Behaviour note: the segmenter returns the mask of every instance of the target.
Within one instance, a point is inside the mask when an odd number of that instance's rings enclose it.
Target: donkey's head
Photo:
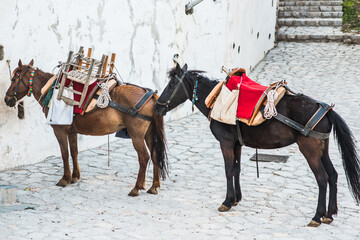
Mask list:
[[[30,80],[34,62],[32,59],[28,65],[23,65],[21,61],[22,60],[19,60],[18,65],[18,67],[13,71],[11,79],[11,84],[6,93],[5,100],[6,105],[10,107],[14,107],[17,101],[21,99],[26,95],[28,94],[30,88],[31,88]]]
[[[169,77],[170,81],[169,82],[160,96],[157,102],[156,107],[156,113],[161,115],[165,115],[169,111],[176,107],[190,98],[191,94],[191,85],[190,87],[186,80],[187,68],[187,64],[185,64],[182,69],[179,64],[176,64],[176,67],[169,72]]]

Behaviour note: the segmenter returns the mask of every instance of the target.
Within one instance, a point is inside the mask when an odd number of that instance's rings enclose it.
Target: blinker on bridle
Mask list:
[[[190,96],[183,81],[184,78],[187,73],[187,71],[185,71],[180,78],[176,73],[175,77],[178,81],[178,82],[173,92],[169,98],[165,103],[160,103],[162,102],[157,101],[157,104],[164,106],[168,109],[170,103],[173,99],[180,88],[180,86],[182,86],[188,100],[189,98],[190,100]],[[194,87],[192,99],[192,111],[194,111],[194,107],[195,101],[197,101],[198,100],[197,93],[198,80],[196,80],[196,83]]]

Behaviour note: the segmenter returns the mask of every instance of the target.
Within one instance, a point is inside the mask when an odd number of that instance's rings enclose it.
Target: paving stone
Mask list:
[[[138,161],[130,140],[116,140],[111,143],[111,165],[107,168],[107,156],[101,148],[96,148],[84,151],[79,154],[79,160],[82,177],[81,181],[61,189],[55,185],[62,175],[62,161],[58,158],[48,158],[42,163],[22,167],[21,171],[0,171],[0,184],[18,186],[18,204],[33,204],[33,209],[22,209],[3,211],[0,206],[0,239],[29,239],[29,235],[36,239],[223,239],[311,239],[315,238],[334,239],[360,239],[360,226],[357,222],[360,209],[349,192],[340,154],[334,139],[330,139],[330,157],[339,175],[338,182],[338,204],[339,212],[331,225],[322,225],[315,229],[306,227],[315,213],[318,191],[316,181],[306,161],[298,149],[297,145],[275,150],[261,150],[261,153],[291,156],[286,163],[260,163],[260,179],[256,175],[256,164],[248,159],[255,153],[254,149],[243,147],[240,183],[243,197],[241,202],[227,213],[219,213],[217,209],[225,199],[226,191],[226,183],[224,163],[219,145],[210,132],[208,121],[205,116],[196,113],[188,117],[166,123],[165,129],[169,145],[169,159],[171,168],[167,180],[163,181],[158,195],[151,195],[142,190],[136,198],[127,196],[135,183],[138,167]],[[353,132],[358,147],[360,140],[360,131],[358,115],[352,113],[360,103],[360,90],[358,61],[360,57],[360,45],[349,45],[337,43],[316,43],[280,42],[248,76],[264,85],[268,85],[276,79],[285,79],[291,89],[328,103],[336,103],[335,111],[343,117]],[[151,164],[146,174],[146,190],[151,186],[152,170]],[[25,191],[29,187],[36,187],[40,191]],[[203,139],[198,139],[198,132],[204,133]],[[48,171],[58,165],[58,171]],[[342,36],[334,30],[334,36]],[[316,29],[306,31],[317,33]],[[294,31],[290,26],[286,31]],[[335,29],[326,29],[329,33]],[[105,144],[102,149],[108,149]]]

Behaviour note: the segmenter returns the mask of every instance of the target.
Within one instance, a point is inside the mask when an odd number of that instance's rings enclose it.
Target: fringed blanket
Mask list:
[[[252,115],[254,109],[259,99],[267,88],[267,87],[259,84],[247,77],[245,73],[241,75],[243,77],[237,76],[231,76],[226,85],[231,91],[240,87],[238,102],[237,115],[236,113],[237,118],[241,118],[250,119]]]

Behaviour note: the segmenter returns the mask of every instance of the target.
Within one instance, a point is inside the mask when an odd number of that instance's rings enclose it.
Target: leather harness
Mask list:
[[[109,105],[108,106],[113,108],[117,110],[125,113],[131,115],[129,116],[135,117],[148,121],[153,121],[153,117],[147,116],[139,113],[143,106],[143,105],[157,92],[150,89],[140,87],[141,88],[146,90],[146,92],[143,96],[136,104],[134,107],[130,108],[123,106],[112,101],[109,101]],[[98,99],[99,95],[95,94],[93,98]],[[139,86],[132,84],[126,84],[138,87],[139,87]]]
[[[330,105],[326,104],[326,103],[314,100],[304,95],[302,96],[306,97],[318,104],[319,104],[319,108],[318,109],[304,126],[301,124],[279,113],[278,112],[276,116],[273,116],[275,119],[296,130],[300,132],[302,135],[320,139],[325,139],[329,138],[330,133],[324,133],[318,132],[313,130],[315,127],[326,114],[326,113],[334,107],[334,104]],[[236,121],[237,132],[238,134],[238,138],[240,145],[243,145],[243,141],[240,129],[240,122]],[[295,95],[300,95],[290,90],[289,86],[284,86],[289,92]],[[262,108],[261,112],[263,115],[263,110]]]

